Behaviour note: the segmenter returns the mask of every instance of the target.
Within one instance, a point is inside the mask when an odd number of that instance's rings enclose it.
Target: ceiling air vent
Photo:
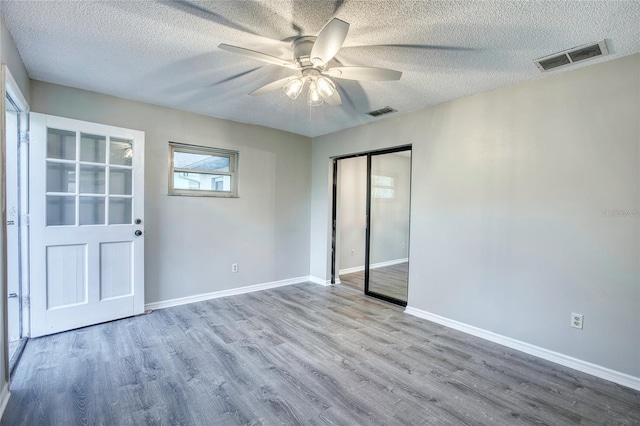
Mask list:
[[[387,106],[380,109],[369,112],[366,114],[373,116],[373,117],[377,117],[395,112],[397,112],[398,111],[388,106]]]
[[[572,65],[573,63],[608,54],[608,51],[605,40],[603,40],[597,43],[580,46],[557,53],[535,60],[534,62],[539,69],[543,72],[562,67]]]

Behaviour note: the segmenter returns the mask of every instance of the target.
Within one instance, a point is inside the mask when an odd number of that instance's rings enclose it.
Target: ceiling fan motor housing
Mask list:
[[[304,37],[299,37],[292,41],[292,45],[294,60],[299,66],[303,68],[308,67],[313,67],[310,56],[311,51],[316,39],[316,36],[302,36]]]

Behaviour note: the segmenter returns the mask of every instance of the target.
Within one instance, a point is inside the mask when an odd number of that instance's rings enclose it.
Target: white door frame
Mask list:
[[[28,148],[27,139],[29,106],[18,85],[7,66],[3,64],[1,70],[1,76],[0,80],[2,87],[0,91],[2,116],[1,135],[3,145],[6,149],[7,144],[6,131],[6,115],[7,95],[18,110],[20,127],[19,134],[13,142],[18,144],[10,161],[17,163],[11,165],[17,167],[18,174],[11,191],[15,191],[18,199],[18,216],[12,219],[18,228],[17,247],[7,247],[7,215],[5,211],[2,217],[3,224],[2,241],[3,246],[2,265],[2,279],[5,285],[2,294],[3,299],[4,319],[2,323],[5,364],[5,379],[9,379],[10,373],[9,369],[8,292],[8,250],[19,250],[18,255],[11,260],[17,263],[12,265],[17,273],[19,284],[20,310],[19,316],[20,338],[29,337],[29,289],[28,266],[29,251],[28,244],[28,222],[23,219],[28,216]],[[7,157],[5,151],[2,155],[4,184],[6,189],[6,176]],[[6,209],[7,195],[3,190],[2,202]]]
[[[19,125],[18,174],[19,220],[19,268],[21,295],[21,337],[30,337],[29,289],[29,237],[28,218],[29,210],[28,195],[28,172],[29,156],[28,133],[29,120],[28,116],[30,109],[27,101],[7,66],[3,65],[5,80],[5,95],[3,99],[6,103],[6,96],[10,97],[17,109],[20,116]],[[4,107],[2,113],[7,113]]]

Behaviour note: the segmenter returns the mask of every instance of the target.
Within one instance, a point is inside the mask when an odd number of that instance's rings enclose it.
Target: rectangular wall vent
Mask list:
[[[608,51],[605,40],[599,42],[576,47],[541,58],[534,61],[537,67],[543,72],[562,67],[571,65],[577,62],[608,54]]]
[[[387,106],[380,109],[366,113],[374,117],[379,117],[379,116],[395,112],[397,112],[398,111],[388,106]]]

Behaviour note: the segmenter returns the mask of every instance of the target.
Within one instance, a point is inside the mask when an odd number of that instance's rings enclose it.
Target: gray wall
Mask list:
[[[0,16],[0,53],[2,63],[7,65],[14,79],[20,88],[22,94],[29,103],[30,89],[30,80],[19,53],[7,28],[1,15]]]
[[[218,119],[51,84],[32,81],[32,111],[145,131],[146,136],[145,157],[145,302],[149,303],[286,279],[308,276],[309,254],[310,157],[311,143],[309,138],[277,130]],[[239,199],[168,196],[168,141],[238,150],[240,154],[239,177]],[[231,263],[239,263],[239,273],[231,273]]]
[[[553,75],[538,80],[462,99],[417,112],[390,117],[372,124],[313,139],[312,157],[311,244],[311,274],[324,280],[329,274],[329,157],[411,142],[413,149],[409,306],[635,376],[640,378],[640,218],[633,214],[640,206],[640,55],[636,55]],[[584,331],[569,326],[571,312],[584,313]],[[606,215],[613,210],[632,210],[631,215],[622,217]]]

